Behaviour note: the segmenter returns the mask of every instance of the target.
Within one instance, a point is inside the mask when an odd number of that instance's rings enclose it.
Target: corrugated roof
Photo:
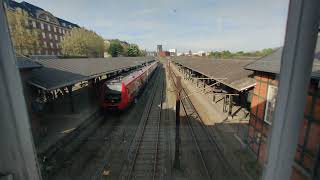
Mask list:
[[[131,67],[137,66],[150,61],[155,60],[150,57],[119,57],[117,58],[91,58],[69,59],[53,59],[35,60],[36,62],[41,64],[44,67],[33,71],[29,83],[45,90],[52,90],[70,85],[96,77]]]
[[[277,74],[281,73],[280,72],[281,60],[283,48],[281,47],[282,48],[278,48],[275,52],[260,59],[247,65],[245,68],[251,70],[259,71],[263,72],[267,72]],[[311,77],[316,79],[320,79],[320,39],[318,35],[317,45],[315,51],[315,57]]]
[[[248,77],[254,73],[249,70],[244,70],[244,66],[254,61],[255,60],[235,59],[213,59],[211,58],[179,57],[173,59],[173,61],[182,65],[183,66],[193,70],[206,76],[214,79],[238,91],[242,91],[255,85],[255,79]],[[227,78],[221,81],[219,78]]]
[[[20,55],[16,55],[16,64],[17,66],[20,70],[27,69],[39,68],[42,67],[41,64],[35,62],[31,59],[27,57]]]

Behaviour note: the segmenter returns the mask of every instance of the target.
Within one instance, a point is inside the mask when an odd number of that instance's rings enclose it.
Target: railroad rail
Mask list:
[[[126,170],[127,174],[124,179],[154,179],[160,175],[158,171],[159,147],[159,140],[160,128],[161,116],[163,97],[163,92],[164,86],[163,73],[164,72],[160,71],[159,78],[160,82],[156,84],[156,88],[154,88],[152,95],[152,100],[148,103],[142,116],[141,123],[137,131],[136,137],[133,143],[132,147],[129,152],[129,163]]]
[[[235,173],[232,169],[230,164],[228,162],[219,146],[201,118],[188,95],[187,90],[181,85],[182,90],[180,95],[181,97],[181,103],[186,116],[186,120],[191,133],[193,139],[195,143],[197,151],[199,154],[201,161],[203,167],[208,179],[232,179],[237,177]],[[173,83],[176,87],[176,75],[172,69],[170,75]]]

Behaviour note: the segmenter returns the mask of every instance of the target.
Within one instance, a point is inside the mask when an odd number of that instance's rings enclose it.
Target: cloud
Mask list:
[[[240,50],[251,50],[269,47],[281,46],[283,42],[289,0],[270,0],[266,1],[262,0],[201,0],[197,1],[191,0],[140,0],[134,1],[120,0],[116,1],[110,0],[97,0],[93,1],[85,0],[58,0],[54,1],[46,0],[30,0],[30,2],[51,12],[57,16],[94,30],[106,38],[117,38],[136,43],[140,46],[149,50],[155,50],[157,44],[163,44],[165,49],[176,48],[182,51],[186,51],[190,49],[194,51],[201,50],[221,49]]]

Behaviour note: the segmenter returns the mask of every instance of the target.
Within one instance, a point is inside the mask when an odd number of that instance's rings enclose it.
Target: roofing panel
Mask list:
[[[33,71],[29,83],[45,90],[51,90],[70,85],[106,74],[131,67],[137,66],[150,61],[155,60],[150,57],[131,57],[133,58],[125,57],[120,57],[116,58],[90,58],[68,59],[51,59],[33,60],[44,67]]]
[[[244,69],[244,66],[254,61],[255,60],[239,59],[223,59],[201,58],[179,57],[172,60],[175,62],[181,64],[181,65],[198,72],[208,77],[210,77],[230,87],[239,91],[246,89],[255,85],[255,80],[249,77],[254,72]],[[225,78],[224,80],[220,80],[219,78]]]
[[[25,69],[29,69],[38,68],[42,67],[41,64],[35,62],[31,60],[31,59],[24,56],[16,55],[16,61],[17,59],[16,64],[17,66],[20,70]]]
[[[246,69],[264,72],[274,73],[275,74],[279,74],[280,72],[281,61],[283,48],[281,48],[283,47],[279,48],[274,52],[272,54],[268,55],[249,64],[245,67]],[[320,79],[320,39],[318,35],[317,45],[315,51],[315,57],[312,72],[311,77],[316,79]]]

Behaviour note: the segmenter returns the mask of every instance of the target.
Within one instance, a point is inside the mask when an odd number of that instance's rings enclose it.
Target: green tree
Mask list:
[[[10,31],[11,39],[16,52],[22,54],[26,55],[30,54],[34,54],[34,52],[40,48],[39,43],[39,32],[36,30],[28,27],[28,21],[29,17],[27,13],[22,10],[17,10],[13,11],[11,10],[7,10],[6,12]]]
[[[109,50],[108,48],[108,53],[113,57],[117,57],[123,53],[124,52],[123,47],[120,42],[119,40],[111,40],[110,43]]]
[[[83,28],[73,28],[70,32],[64,36],[64,40],[61,42],[61,46],[63,54],[69,56],[77,56],[96,57],[103,57],[103,53],[105,49],[105,46],[103,38],[94,32]]]
[[[132,57],[140,56],[141,55],[140,50],[138,46],[134,44],[131,44],[128,48],[127,52],[127,56]]]

